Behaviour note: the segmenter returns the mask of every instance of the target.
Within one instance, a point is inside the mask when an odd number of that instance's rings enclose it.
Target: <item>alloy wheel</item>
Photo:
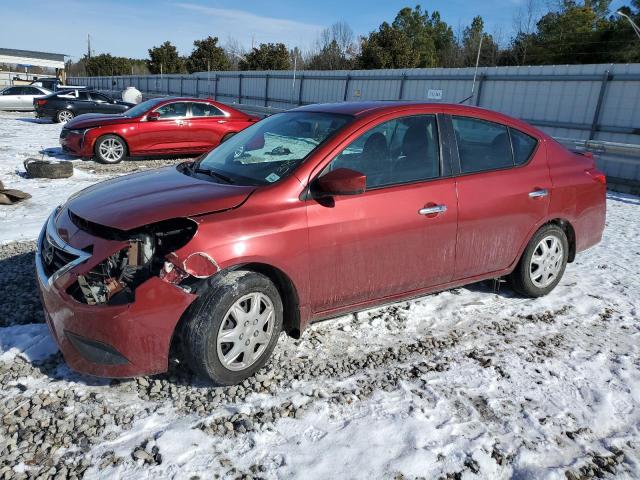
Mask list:
[[[73,119],[74,117],[73,113],[67,110],[63,110],[59,112],[58,111],[57,117],[58,115],[58,119],[61,123],[65,123]]]
[[[262,293],[256,292],[244,296],[237,300],[228,310],[218,332],[217,339],[217,355],[223,366],[229,370],[236,371],[244,370],[254,364],[261,356],[267,348],[273,335],[275,320],[273,303],[268,296]]]
[[[111,162],[115,162],[119,161],[122,157],[124,153],[124,147],[121,142],[113,138],[108,138],[100,143],[98,150],[101,157],[106,161]]]
[[[563,266],[564,256],[564,249],[561,241],[555,235],[548,235],[541,240],[536,247],[531,258],[529,269],[530,278],[533,284],[540,288],[545,288],[554,282]]]

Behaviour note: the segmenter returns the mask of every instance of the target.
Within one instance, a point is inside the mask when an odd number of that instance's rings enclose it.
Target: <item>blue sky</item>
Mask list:
[[[146,58],[148,48],[168,40],[175,44],[183,55],[191,52],[193,40],[211,35],[218,36],[223,44],[233,36],[247,49],[253,43],[283,41],[291,46],[299,44],[304,50],[310,47],[321,29],[339,20],[347,21],[357,34],[365,34],[374,29],[383,21],[391,21],[401,7],[416,5],[418,1],[394,0],[246,0],[242,1],[166,0],[63,0],[47,1],[21,0],[4,3],[0,32],[0,47],[66,53],[77,59],[86,51],[86,36],[91,33],[93,52],[141,58]],[[500,31],[505,42],[512,32],[514,15],[525,0],[446,0],[420,3],[429,11],[438,10],[445,21],[457,31],[467,25],[475,15],[481,15],[490,33]],[[614,0],[612,8],[623,4],[623,0]]]

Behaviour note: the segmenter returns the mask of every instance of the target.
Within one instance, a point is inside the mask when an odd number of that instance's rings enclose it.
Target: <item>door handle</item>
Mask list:
[[[418,213],[421,215],[429,215],[442,213],[446,212],[448,206],[444,205],[436,205],[432,206],[421,208]]]
[[[217,123],[222,124],[226,123],[226,120],[218,120]]]
[[[177,124],[181,126],[186,124],[186,122],[182,120],[177,120]]]
[[[528,193],[529,197],[532,198],[546,197],[549,193],[547,189],[537,189]]]

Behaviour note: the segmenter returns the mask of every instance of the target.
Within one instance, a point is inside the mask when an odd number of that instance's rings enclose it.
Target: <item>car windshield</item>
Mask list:
[[[135,106],[124,112],[124,116],[131,118],[140,116],[145,113],[156,105],[167,99],[161,98],[156,98],[154,99],[150,99],[143,102]]]
[[[238,133],[213,150],[196,163],[193,171],[208,174],[217,179],[222,179],[229,183],[251,185],[264,185],[276,182],[290,173],[322,143],[331,135],[351,121],[353,117],[345,115],[313,112],[285,112],[268,117]]]

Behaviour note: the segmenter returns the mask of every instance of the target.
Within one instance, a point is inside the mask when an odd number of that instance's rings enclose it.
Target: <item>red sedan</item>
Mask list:
[[[606,182],[591,156],[574,153],[530,125],[495,112],[459,105],[372,102],[311,105],[269,117],[242,131],[199,160],[110,180],[82,191],[52,213],[39,238],[36,259],[39,282],[48,324],[69,365],[78,371],[100,376],[123,377],[166,371],[171,346],[179,346],[192,369],[220,384],[234,384],[255,373],[268,360],[281,331],[298,337],[311,322],[478,281],[507,277],[516,293],[529,297],[544,296],[554,289],[578,253],[600,242],[604,228]]]
[[[110,164],[118,163],[128,156],[154,156],[175,154],[182,155],[195,155],[209,151],[230,137],[258,120],[226,105],[208,99],[188,98],[158,98],[145,101],[121,114],[83,114],[66,123],[60,134],[60,143],[64,151],[73,155],[88,158],[94,157],[97,161]]]

